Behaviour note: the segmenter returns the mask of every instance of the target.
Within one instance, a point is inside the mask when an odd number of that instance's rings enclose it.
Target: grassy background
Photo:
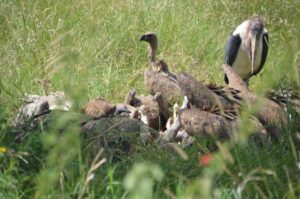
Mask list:
[[[298,0],[285,1],[279,0],[249,1],[203,1],[180,0],[172,1],[149,0],[145,1],[120,0],[84,0],[34,1],[0,0],[0,7],[0,126],[0,145],[19,153],[26,152],[28,165],[14,155],[1,155],[0,196],[6,198],[47,196],[51,198],[62,197],[68,198],[82,192],[86,173],[90,165],[84,160],[85,154],[80,151],[78,128],[72,127],[65,129],[66,133],[62,137],[54,130],[48,133],[34,135],[21,144],[13,144],[9,124],[16,113],[24,93],[45,94],[57,90],[64,90],[74,101],[77,109],[89,99],[101,96],[113,102],[121,102],[131,87],[137,89],[138,93],[145,93],[143,82],[143,71],[147,67],[146,44],[139,42],[139,36],[147,31],[155,31],[159,38],[159,57],[164,59],[175,73],[186,71],[204,82],[223,84],[223,72],[219,67],[223,63],[225,43],[230,33],[237,24],[254,15],[260,15],[265,19],[270,38],[270,50],[263,72],[251,80],[251,89],[257,92],[261,92],[268,88],[285,87],[299,88],[300,46],[300,5]],[[238,197],[238,185],[246,179],[248,173],[258,168],[269,169],[256,171],[260,180],[252,180],[243,192],[246,198],[262,197],[271,198],[296,197],[299,190],[299,171],[297,167],[299,142],[293,134],[299,130],[299,126],[293,125],[286,132],[283,140],[273,143],[271,149],[267,147],[258,148],[250,144],[240,145],[233,142],[224,147],[233,158],[234,164],[218,154],[216,167],[203,169],[198,167],[197,150],[205,151],[207,142],[201,142],[188,152],[190,159],[186,161],[161,151],[154,150],[152,146],[142,147],[139,152],[117,163],[109,163],[100,168],[96,179],[89,186],[87,192],[91,198],[111,198],[134,197],[140,193],[121,186],[126,173],[138,187],[140,180],[155,184],[153,190],[143,191],[142,187],[135,190],[149,193],[149,197],[157,198],[194,196],[227,198]],[[141,164],[143,174],[148,173],[144,179],[140,179],[139,174],[129,172],[134,163],[150,162],[158,168]],[[63,190],[58,185],[59,173],[63,170],[69,170],[68,179]],[[58,162],[55,156],[62,151],[62,157]]]

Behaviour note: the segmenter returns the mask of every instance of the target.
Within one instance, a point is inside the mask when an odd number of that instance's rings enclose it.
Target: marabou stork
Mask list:
[[[233,67],[235,70],[248,85],[248,83],[250,78],[260,72],[266,60],[268,52],[268,32],[264,27],[264,23],[262,19],[258,17],[255,17],[245,21],[237,27],[232,33],[230,37],[227,42],[225,56],[225,63]],[[228,79],[225,73],[225,81],[228,85]]]

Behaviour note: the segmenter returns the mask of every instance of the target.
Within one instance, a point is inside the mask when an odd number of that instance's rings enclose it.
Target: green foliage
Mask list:
[[[103,154],[91,159],[82,145],[79,125],[81,118],[76,114],[87,100],[101,96],[113,102],[120,102],[130,89],[134,87],[138,93],[145,93],[143,82],[143,72],[147,65],[145,44],[138,41],[139,36],[149,30],[157,32],[159,39],[159,57],[164,59],[175,73],[185,71],[204,82],[223,83],[223,71],[219,68],[223,62],[225,42],[234,27],[250,16],[259,15],[265,18],[270,36],[270,50],[263,72],[251,81],[251,89],[257,92],[262,92],[269,88],[286,87],[299,88],[300,64],[299,38],[300,32],[300,3],[296,0],[233,1],[221,0],[200,1],[183,0],[169,1],[149,0],[145,1],[81,0],[22,1],[16,0],[1,0],[0,5],[0,137],[0,146],[3,150],[0,154],[0,198],[143,198],[298,198],[300,193],[299,158],[299,116],[291,113],[290,126],[283,131],[282,139],[277,140],[273,139],[262,146],[247,139],[247,120],[249,112],[242,113],[242,132],[231,142],[218,143],[219,151],[213,155],[213,162],[206,166],[200,166],[197,159],[214,147],[209,141],[201,140],[194,146],[186,150],[187,160],[182,159],[179,155],[163,150],[155,145],[139,145],[132,153],[121,156],[119,160],[103,162],[105,158]],[[40,125],[38,129],[28,135],[20,142],[14,141],[15,133],[10,124],[16,114],[24,93],[45,94],[57,90],[63,90],[74,102],[73,112],[55,116],[50,129]]]
[[[163,177],[163,173],[161,169],[156,165],[146,164],[138,164],[133,167],[131,171],[129,171],[124,180],[124,186],[126,190],[130,193],[130,198],[139,199],[142,195],[144,199],[149,199],[153,198],[153,190],[154,181],[161,181]]]

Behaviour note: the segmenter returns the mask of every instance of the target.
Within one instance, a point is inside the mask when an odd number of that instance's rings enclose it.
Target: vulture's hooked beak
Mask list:
[[[140,37],[140,41],[145,41],[147,36],[145,35],[143,35]]]

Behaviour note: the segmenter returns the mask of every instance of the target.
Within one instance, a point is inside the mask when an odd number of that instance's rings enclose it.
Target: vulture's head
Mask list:
[[[154,46],[157,47],[158,41],[156,34],[157,33],[151,32],[147,32],[140,37],[140,41],[144,41],[149,43],[149,44]]]

